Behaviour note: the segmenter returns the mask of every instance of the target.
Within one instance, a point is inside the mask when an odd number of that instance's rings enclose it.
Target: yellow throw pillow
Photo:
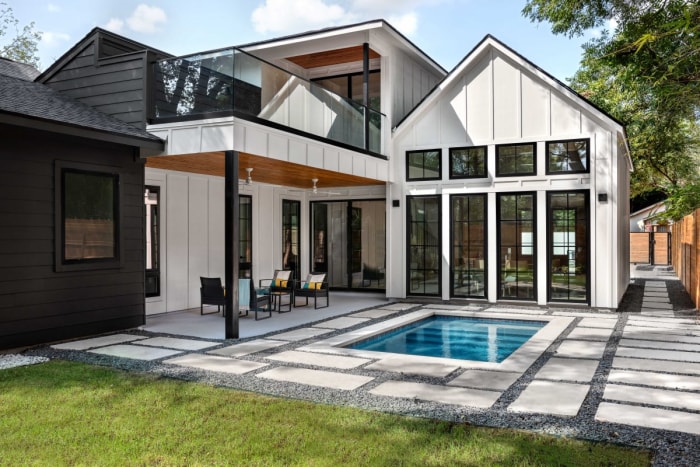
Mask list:
[[[283,280],[277,279],[274,285],[278,287],[281,287],[286,288],[288,284],[288,282],[287,280]]]
[[[322,283],[320,282],[310,282],[309,284],[309,288],[312,289],[321,289]]]

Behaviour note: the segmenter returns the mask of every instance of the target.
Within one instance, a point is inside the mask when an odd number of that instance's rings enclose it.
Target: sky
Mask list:
[[[21,26],[34,21],[36,30],[43,33],[39,46],[40,68],[45,69],[70,48],[87,35],[92,28],[98,26],[174,55],[183,55],[253,42],[335,26],[341,26],[374,19],[384,19],[448,71],[455,67],[485,35],[491,34],[564,83],[578,70],[581,54],[581,45],[593,35],[571,39],[551,34],[549,23],[532,23],[520,13],[527,0],[188,0],[0,0],[11,7]]]

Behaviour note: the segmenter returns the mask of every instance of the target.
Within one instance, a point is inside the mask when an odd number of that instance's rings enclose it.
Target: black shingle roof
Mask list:
[[[29,81],[33,81],[40,73],[37,69],[30,65],[17,62],[1,57],[0,58],[0,75],[9,76]]]
[[[151,142],[162,142],[159,138],[142,129],[130,125],[60,93],[42,84],[21,78],[4,75],[0,69],[0,112],[66,125],[80,127],[121,136],[131,137]]]

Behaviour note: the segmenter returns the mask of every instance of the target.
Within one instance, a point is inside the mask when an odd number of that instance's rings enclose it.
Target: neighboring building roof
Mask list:
[[[17,62],[6,58],[0,57],[0,75],[8,76],[29,81],[33,81],[41,72],[31,65]]]
[[[162,140],[146,131],[127,124],[62,94],[40,83],[0,74],[0,122],[17,124],[42,128],[52,131],[58,131],[76,135],[76,129],[95,131],[100,133],[100,139],[149,148],[162,147]],[[75,131],[59,131],[54,125],[72,129]],[[94,135],[82,134],[87,137],[94,137]]]
[[[665,201],[664,200],[641,209],[635,212],[630,214],[630,217],[641,216],[645,218],[650,216],[655,215],[666,210]]]

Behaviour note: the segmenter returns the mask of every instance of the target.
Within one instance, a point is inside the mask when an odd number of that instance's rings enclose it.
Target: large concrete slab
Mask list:
[[[652,372],[612,369],[609,374],[608,381],[612,383],[623,383],[632,385],[651,386],[659,387],[669,389],[683,390],[700,391],[700,377],[695,376],[683,375],[665,374]]]
[[[425,376],[436,377],[445,377],[459,368],[458,364],[450,365],[437,363],[427,365],[413,358],[409,355],[406,356],[400,355],[393,357],[387,357],[365,367],[367,369]]]
[[[290,363],[302,364],[312,366],[318,366],[339,369],[351,369],[362,365],[370,361],[369,359],[325,354],[320,354],[308,352],[292,351],[286,351],[264,357],[268,359]]]
[[[690,413],[664,409],[603,402],[599,407],[595,417],[596,421],[606,422],[666,430],[683,432],[700,435],[700,414]]]
[[[660,319],[651,317],[638,316],[635,320],[630,319],[627,326],[631,325],[641,327],[650,327],[656,329],[682,331],[683,333],[687,333],[695,335],[700,335],[700,326],[695,323],[689,324],[683,322],[686,320],[677,319],[676,321],[671,315]]]
[[[595,360],[566,358],[551,357],[535,376],[535,379],[542,379],[558,381],[588,382],[592,381],[593,377],[598,366],[599,362]]]
[[[677,342],[669,341],[649,340],[622,338],[619,343],[620,346],[631,347],[646,348],[670,350],[681,350],[691,352],[700,352],[700,345],[696,344]]]
[[[183,356],[163,361],[165,363],[211,371],[240,375],[268,366],[267,364],[256,362],[241,360],[219,356],[198,354],[189,354]]]
[[[264,339],[256,339],[250,341],[225,347],[220,349],[216,349],[206,353],[231,357],[238,357],[263,351],[285,345],[290,343],[287,341]]]
[[[622,357],[616,356],[613,360],[612,364],[613,368],[629,369],[647,371],[663,372],[694,375],[700,375],[700,363],[677,362],[661,360],[643,359]]]
[[[536,380],[531,382],[528,386],[514,402],[508,407],[508,411],[517,412],[527,412],[548,414],[564,416],[575,416],[578,412],[589,390],[589,385],[578,384],[570,383]]]
[[[632,339],[648,340],[663,341],[684,343],[700,345],[700,336],[687,335],[666,333],[664,332],[656,332],[647,328],[626,327],[623,332],[623,338]]]
[[[661,322],[674,324],[689,325],[693,326],[697,328],[700,323],[696,318],[678,318],[674,317],[666,318],[652,318],[636,315],[630,315],[628,319],[628,325],[641,324],[638,322],[643,322],[647,325]]]
[[[607,329],[614,329],[617,323],[617,319],[612,319],[590,318],[584,318],[579,322],[578,327],[604,328]]]
[[[495,306],[487,308],[483,311],[487,312],[502,313],[513,314],[536,315],[541,315],[547,313],[548,309],[534,308],[513,308],[501,306]]]
[[[619,346],[615,356],[624,357],[641,358],[661,360],[667,360],[689,362],[700,362],[700,353],[677,351],[653,349],[644,349]]]
[[[286,367],[277,367],[256,375],[257,377],[262,378],[326,388],[345,390],[354,390],[375,379],[371,377],[309,369]]]
[[[654,295],[649,295],[645,294],[643,298],[643,302],[656,303],[670,304],[670,300],[668,296],[662,297]]]
[[[291,341],[299,341],[308,339],[332,332],[332,329],[312,328],[303,328],[295,330],[269,336],[274,340],[278,339],[282,340]]]
[[[530,412],[573,417],[577,414],[590,388],[587,384],[564,383],[551,381],[543,381],[535,380],[529,384],[516,400],[508,407],[508,411],[513,412]]]
[[[473,369],[469,369],[446,384],[450,386],[467,387],[488,390],[505,390],[509,388],[523,374],[519,372],[505,372]]]
[[[367,310],[356,313],[349,315],[350,317],[361,318],[365,318],[376,319],[385,317],[396,313],[399,311],[395,310],[378,308],[376,309]]]
[[[565,339],[556,351],[556,355],[560,357],[577,358],[599,359],[603,356],[606,345],[606,342],[589,341],[573,340]]]
[[[642,404],[662,406],[670,408],[699,411],[700,409],[700,397],[695,393],[656,388],[634,387],[625,385],[607,384],[603,396],[605,400],[612,400]]]
[[[419,306],[419,304],[411,303],[393,303],[395,304],[384,305],[379,308],[384,309],[396,311],[402,311],[414,308],[415,307]]]
[[[658,302],[649,300],[645,298],[642,303],[642,310],[646,308],[650,309],[659,310],[673,310],[673,304],[666,302]]]
[[[469,311],[477,311],[481,310],[481,306],[465,305],[457,305],[435,304],[428,305],[423,308],[438,309],[448,310]]]
[[[554,311],[552,314],[556,316],[580,317],[584,319],[592,318],[595,319],[611,319],[616,321],[618,317],[614,312],[606,313],[597,313],[593,312],[577,311]]]
[[[449,404],[467,406],[479,408],[488,408],[492,406],[501,395],[501,392],[434,385],[423,383],[396,381],[388,381],[381,384],[368,392],[376,395],[417,399]]]
[[[183,353],[177,350],[167,349],[126,344],[118,344],[110,346],[90,350],[87,352],[117,357],[148,361],[156,360]]]
[[[86,350],[92,348],[100,347],[123,343],[130,342],[147,338],[147,336],[141,336],[126,334],[113,334],[115,335],[110,335],[91,338],[51,345],[51,348],[63,350]]]
[[[138,345],[144,345],[158,347],[162,347],[182,350],[195,351],[220,345],[220,342],[215,342],[189,339],[166,337],[155,337],[137,341]]]
[[[369,318],[343,317],[315,324],[314,327],[330,329],[343,329],[367,322]]]
[[[614,330],[613,328],[603,328],[583,327],[577,326],[579,327],[574,328],[567,337],[569,339],[589,340],[607,342],[612,334]]]

